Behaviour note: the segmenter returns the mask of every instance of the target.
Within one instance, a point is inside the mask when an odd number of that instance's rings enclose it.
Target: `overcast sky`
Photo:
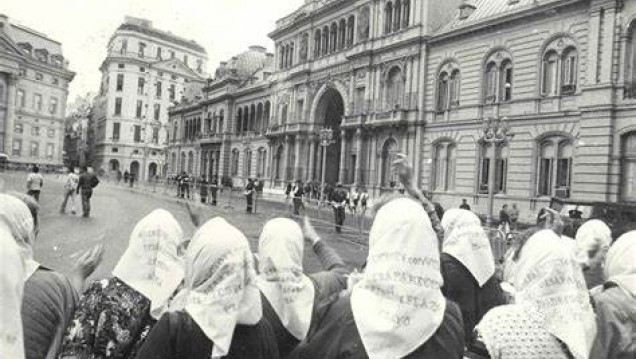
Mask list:
[[[153,22],[153,26],[196,41],[207,50],[209,58],[207,71],[212,74],[219,62],[245,50],[251,45],[264,45],[272,52],[273,44],[266,35],[274,29],[276,20],[292,12],[302,4],[304,0],[1,0],[0,12],[9,16],[11,20],[44,33],[62,43],[64,55],[70,62],[70,69],[78,74],[70,85],[69,103],[77,96],[90,91],[94,92],[98,89],[100,74],[98,68],[105,56],[108,39],[127,15],[146,18]]]

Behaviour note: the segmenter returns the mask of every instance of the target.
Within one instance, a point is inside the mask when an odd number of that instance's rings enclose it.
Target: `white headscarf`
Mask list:
[[[577,259],[579,260],[579,263],[587,263],[590,259],[588,254],[592,251],[600,249],[607,249],[611,245],[612,237],[611,230],[603,221],[596,219],[585,222],[579,229],[576,234]]]
[[[150,300],[151,304],[150,315],[157,320],[166,309],[168,301],[184,278],[184,260],[178,256],[178,248],[184,239],[182,230],[179,224],[170,213],[162,209],[157,209],[140,221],[135,227],[130,237],[129,245],[113,271],[113,275],[118,278]]]
[[[21,313],[21,308],[25,274],[25,264],[19,248],[16,244],[11,233],[3,227],[0,227],[0,329],[0,358],[9,358],[22,359],[25,357]]]
[[[245,236],[237,229],[221,218],[214,218],[202,226],[195,234],[191,241],[185,257],[186,263],[186,271],[185,286],[175,298],[171,310],[185,310],[213,343],[212,358],[219,358],[228,354],[236,324],[256,325],[262,317],[262,307],[259,291],[255,284],[255,272],[252,254]]]
[[[378,211],[369,235],[369,254],[366,268],[361,280],[353,287],[351,297],[351,306],[356,325],[367,353],[370,359],[402,358],[408,355],[429,340],[441,325],[446,307],[446,303],[440,289],[443,284],[441,273],[437,238],[426,212],[421,205],[410,199],[400,198],[387,203]]]
[[[21,200],[15,196],[4,194],[0,194],[0,228],[3,228],[10,233],[17,244],[20,250],[21,255],[25,263],[25,282],[37,270],[40,264],[34,260],[34,251],[33,247],[35,240],[35,229],[33,217],[27,205]]]
[[[256,283],[263,294],[268,300],[281,321],[282,325],[297,339],[304,340],[310,328],[313,310],[315,289],[313,283],[303,272],[302,262],[304,245],[302,231],[299,225],[290,219],[278,218],[270,221],[266,224],[261,234],[259,244],[259,273]]]
[[[515,272],[512,280],[516,291],[515,302],[525,310],[528,315],[537,320],[544,329],[564,343],[576,359],[587,359],[596,334],[596,323],[585,281],[582,271],[575,257],[564,242],[551,230],[542,230],[530,237],[521,250],[521,254],[515,265]]]
[[[481,222],[475,214],[469,211],[461,209],[451,209],[444,214],[441,224],[444,230],[445,237],[441,251],[452,256],[462,263],[470,272],[476,280],[481,288],[495,273],[495,262],[490,243],[481,225]]]
[[[604,271],[606,280],[613,282],[633,297],[636,297],[636,231],[631,231],[620,237],[610,248],[607,254]]]

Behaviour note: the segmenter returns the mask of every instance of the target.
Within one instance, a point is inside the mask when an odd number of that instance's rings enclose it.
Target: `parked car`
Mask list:
[[[571,225],[575,233],[581,224],[590,219],[599,219],[604,221],[611,228],[613,237],[615,239],[627,230],[636,230],[636,203],[618,203],[606,202],[578,201],[556,198],[552,198],[550,204],[550,208],[557,210],[560,214],[566,225]]]

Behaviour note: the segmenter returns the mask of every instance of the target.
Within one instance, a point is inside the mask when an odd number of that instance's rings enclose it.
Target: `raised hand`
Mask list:
[[[102,261],[104,252],[104,244],[99,244],[80,255],[74,266],[73,273],[71,277],[71,281],[78,293],[82,293],[85,285],[86,279],[92,274]]]
[[[303,221],[302,230],[304,239],[311,242],[314,246],[319,240],[320,242],[320,238],[312,224],[310,222],[309,218],[306,216],[303,217]]]

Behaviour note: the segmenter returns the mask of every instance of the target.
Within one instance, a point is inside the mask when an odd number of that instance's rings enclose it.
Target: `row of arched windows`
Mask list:
[[[265,176],[266,165],[267,161],[267,150],[262,147],[257,150],[256,167],[256,177],[261,178]],[[251,149],[247,149],[244,151],[243,164],[243,169],[242,176],[245,178],[251,178],[253,175],[252,167],[253,161],[253,153]],[[240,150],[236,148],[232,150],[231,157],[231,165],[230,172],[232,176],[236,176],[239,174],[240,154]]]
[[[541,70],[539,78],[539,93],[545,97],[574,95],[577,91],[579,71],[579,55],[575,42],[570,37],[564,36],[553,40],[545,47],[542,55]],[[514,67],[511,54],[504,50],[494,52],[485,60],[482,87],[482,99],[484,104],[488,104],[512,101],[514,90]],[[459,107],[460,101],[461,76],[458,64],[454,61],[448,61],[440,70],[437,79],[436,94],[436,108],[438,113]]]
[[[291,67],[294,63],[294,57],[295,43],[291,42],[280,46],[279,51],[279,69],[285,69]]]
[[[355,15],[351,15],[346,19],[342,19],[339,21],[334,21],[330,26],[326,25],[321,29],[317,29],[314,33],[314,49],[313,54],[315,59],[316,58],[339,51],[354,45],[355,25]]]
[[[186,140],[195,140],[202,132],[202,122],[200,117],[185,120],[184,126],[183,139]]]
[[[271,108],[270,101],[263,103],[253,104],[249,106],[238,107],[236,120],[235,133],[237,135],[243,134],[247,132],[260,131],[266,130],[269,125],[269,120]]]
[[[224,111],[222,108],[217,116],[216,111],[213,113],[208,113],[205,128],[205,132],[209,134],[218,134],[223,133],[224,125]]]
[[[404,29],[408,27],[410,22],[410,0],[396,0],[395,2],[389,1],[386,3],[384,13],[384,33],[388,34]]]

